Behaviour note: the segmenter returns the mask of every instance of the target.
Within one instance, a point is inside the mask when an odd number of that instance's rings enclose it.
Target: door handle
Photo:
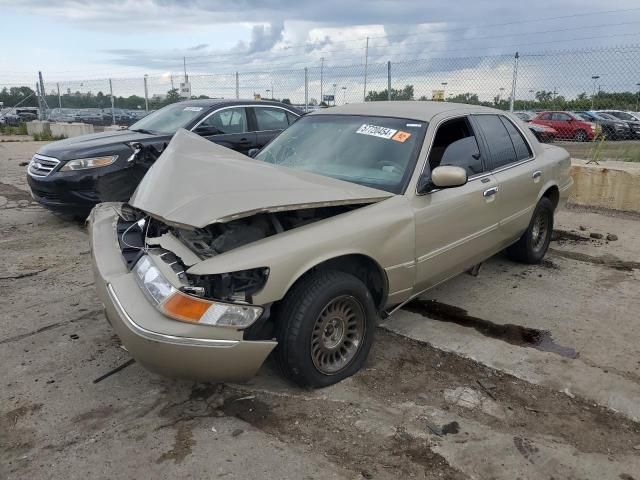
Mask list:
[[[535,181],[536,180],[542,176],[542,172],[539,170],[532,172],[532,177]]]
[[[247,144],[251,142],[246,138],[241,138],[243,139],[240,139],[239,143],[242,144]]]
[[[498,192],[499,188],[496,186],[495,186],[484,191],[483,194],[484,197],[490,197],[494,195]]]

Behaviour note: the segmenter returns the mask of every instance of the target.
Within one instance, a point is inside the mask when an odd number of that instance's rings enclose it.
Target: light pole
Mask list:
[[[334,96],[334,107],[336,104],[336,92],[337,84],[335,83],[333,83],[334,93],[333,98]]]
[[[594,75],[591,77],[593,80],[593,91],[591,105],[591,110],[595,109],[594,108],[594,103],[596,92],[596,84],[597,80],[601,77],[598,75]]]
[[[343,93],[343,104],[347,103],[346,102],[346,91],[347,87],[345,86],[342,87]]]

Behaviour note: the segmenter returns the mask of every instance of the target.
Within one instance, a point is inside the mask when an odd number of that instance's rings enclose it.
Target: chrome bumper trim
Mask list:
[[[241,342],[235,340],[221,340],[205,339],[186,337],[181,337],[150,331],[134,322],[132,318],[127,313],[116,295],[114,290],[111,284],[107,284],[107,291],[111,300],[122,319],[126,322],[127,326],[136,334],[148,340],[177,345],[207,347],[226,348],[233,347]]]

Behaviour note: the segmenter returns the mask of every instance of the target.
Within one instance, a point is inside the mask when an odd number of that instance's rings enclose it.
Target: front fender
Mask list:
[[[415,239],[413,215],[404,196],[395,196],[386,200],[263,239],[206,260],[191,267],[187,273],[198,275],[217,274],[268,266],[271,272],[263,289],[254,295],[254,304],[265,304],[281,300],[293,284],[308,270],[328,260],[345,255],[357,254],[369,257],[383,270],[388,267],[413,261],[415,257]],[[413,286],[414,278],[389,277],[389,291],[392,292]]]

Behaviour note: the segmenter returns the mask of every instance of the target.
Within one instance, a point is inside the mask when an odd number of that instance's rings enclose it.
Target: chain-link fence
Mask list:
[[[371,63],[367,60],[357,65],[335,65],[329,57],[314,65],[295,69],[264,71],[237,71],[209,74],[191,73],[186,79],[184,74],[147,75],[143,77],[62,81],[47,81],[47,71],[43,72],[44,99],[49,110],[57,108],[87,108],[108,109],[112,106],[130,111],[147,111],[184,98],[272,98],[309,108],[322,104],[330,106],[363,101],[388,100],[435,100],[488,105],[503,109],[527,110],[552,109],[586,110],[593,109],[616,109],[637,111],[640,94],[640,44],[617,47],[487,56],[438,58],[425,52],[424,58],[395,62]],[[20,101],[26,106],[38,106],[39,83],[35,78],[33,86],[0,86],[0,101],[10,108]],[[24,100],[29,91],[36,91],[32,97]]]

